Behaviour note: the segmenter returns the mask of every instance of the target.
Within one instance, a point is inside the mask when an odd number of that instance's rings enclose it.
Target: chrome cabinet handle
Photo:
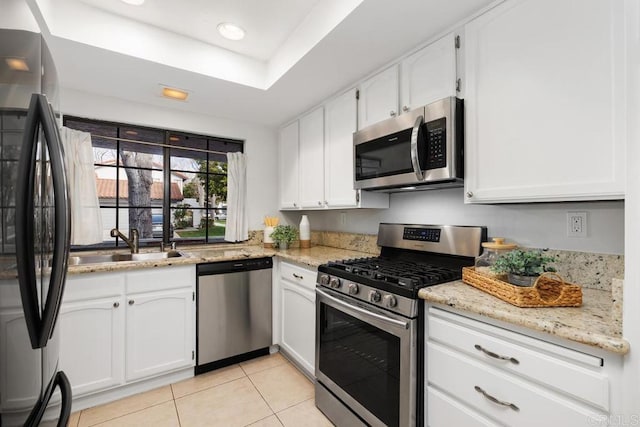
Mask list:
[[[397,111],[391,110],[389,114],[390,114],[391,117],[395,117],[397,113],[395,112]]]
[[[466,197],[468,198],[472,198],[474,194],[472,193],[474,192],[469,191],[467,192],[466,193]]]
[[[295,207],[297,207],[297,203],[294,202],[293,205]]]
[[[474,348],[480,351],[490,357],[495,359],[508,361],[514,364],[519,364],[519,361],[515,358],[507,356],[502,356],[498,354],[488,350],[484,348],[478,344],[474,344]]]
[[[405,112],[411,111],[410,110],[410,108],[409,107],[405,105],[405,106],[402,107],[402,111]]]
[[[482,394],[485,398],[494,403],[499,405],[508,407],[517,412],[519,411],[519,407],[512,403],[500,400],[489,394],[480,387],[476,385],[474,388],[478,393]]]
[[[114,308],[118,308],[120,305],[120,303],[118,302],[114,302],[113,305]]]
[[[295,273],[293,273],[293,277],[297,279],[302,279],[305,278],[301,275],[299,275]]]
[[[134,305],[135,301],[133,300],[129,300],[128,303],[130,305]]]
[[[322,206],[322,201],[318,201],[318,205],[321,206]]]

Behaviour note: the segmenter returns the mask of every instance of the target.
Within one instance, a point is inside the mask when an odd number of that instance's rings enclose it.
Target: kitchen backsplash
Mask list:
[[[607,254],[559,250],[548,250],[548,254],[557,258],[555,266],[559,274],[569,282],[588,288],[608,291],[612,291],[612,279],[624,279],[624,256]],[[311,245],[316,246],[325,246],[357,251],[378,255],[381,249],[377,246],[377,235],[327,231],[312,231],[311,236]],[[249,244],[261,245],[263,237],[262,230],[249,231]],[[292,245],[292,249],[298,247],[297,242]]]

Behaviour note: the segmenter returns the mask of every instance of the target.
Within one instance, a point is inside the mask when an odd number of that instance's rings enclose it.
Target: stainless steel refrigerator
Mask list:
[[[0,216],[2,225],[0,229],[0,427],[50,425],[66,426],[71,408],[71,387],[64,373],[58,370],[59,340],[56,325],[66,277],[70,237],[69,199],[59,127],[57,74],[49,51],[40,33],[36,31],[0,28]]]

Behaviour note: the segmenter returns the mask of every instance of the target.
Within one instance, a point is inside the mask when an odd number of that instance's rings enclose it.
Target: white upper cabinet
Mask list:
[[[353,134],[357,129],[357,107],[356,90],[352,89],[325,104],[325,197],[328,207],[341,207],[356,206],[356,192],[353,187],[354,175],[353,144]]]
[[[473,20],[465,27],[466,123],[466,151],[465,202],[513,202],[615,199],[624,197],[626,119],[625,114],[624,2],[612,0],[578,2],[571,0],[513,0],[504,3]]]
[[[395,65],[363,82],[360,86],[359,117],[358,128],[362,129],[372,124],[398,115],[399,96],[398,83],[398,65]]]
[[[299,130],[298,121],[296,121],[281,129],[280,134],[279,155],[280,165],[279,163],[280,201],[281,208],[295,208],[299,207],[299,163],[298,154],[299,150],[298,146]]]
[[[303,209],[324,207],[324,109],[320,107],[299,119],[299,161],[300,205]]]
[[[425,47],[402,61],[401,66],[401,112],[407,112],[413,109],[447,97],[456,96],[456,36],[453,32]]]

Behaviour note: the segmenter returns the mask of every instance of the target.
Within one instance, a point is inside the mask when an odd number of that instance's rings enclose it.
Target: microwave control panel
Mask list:
[[[446,122],[446,117],[425,123],[426,131],[427,155],[426,170],[442,168],[447,166],[447,156],[446,143],[447,139]]]

